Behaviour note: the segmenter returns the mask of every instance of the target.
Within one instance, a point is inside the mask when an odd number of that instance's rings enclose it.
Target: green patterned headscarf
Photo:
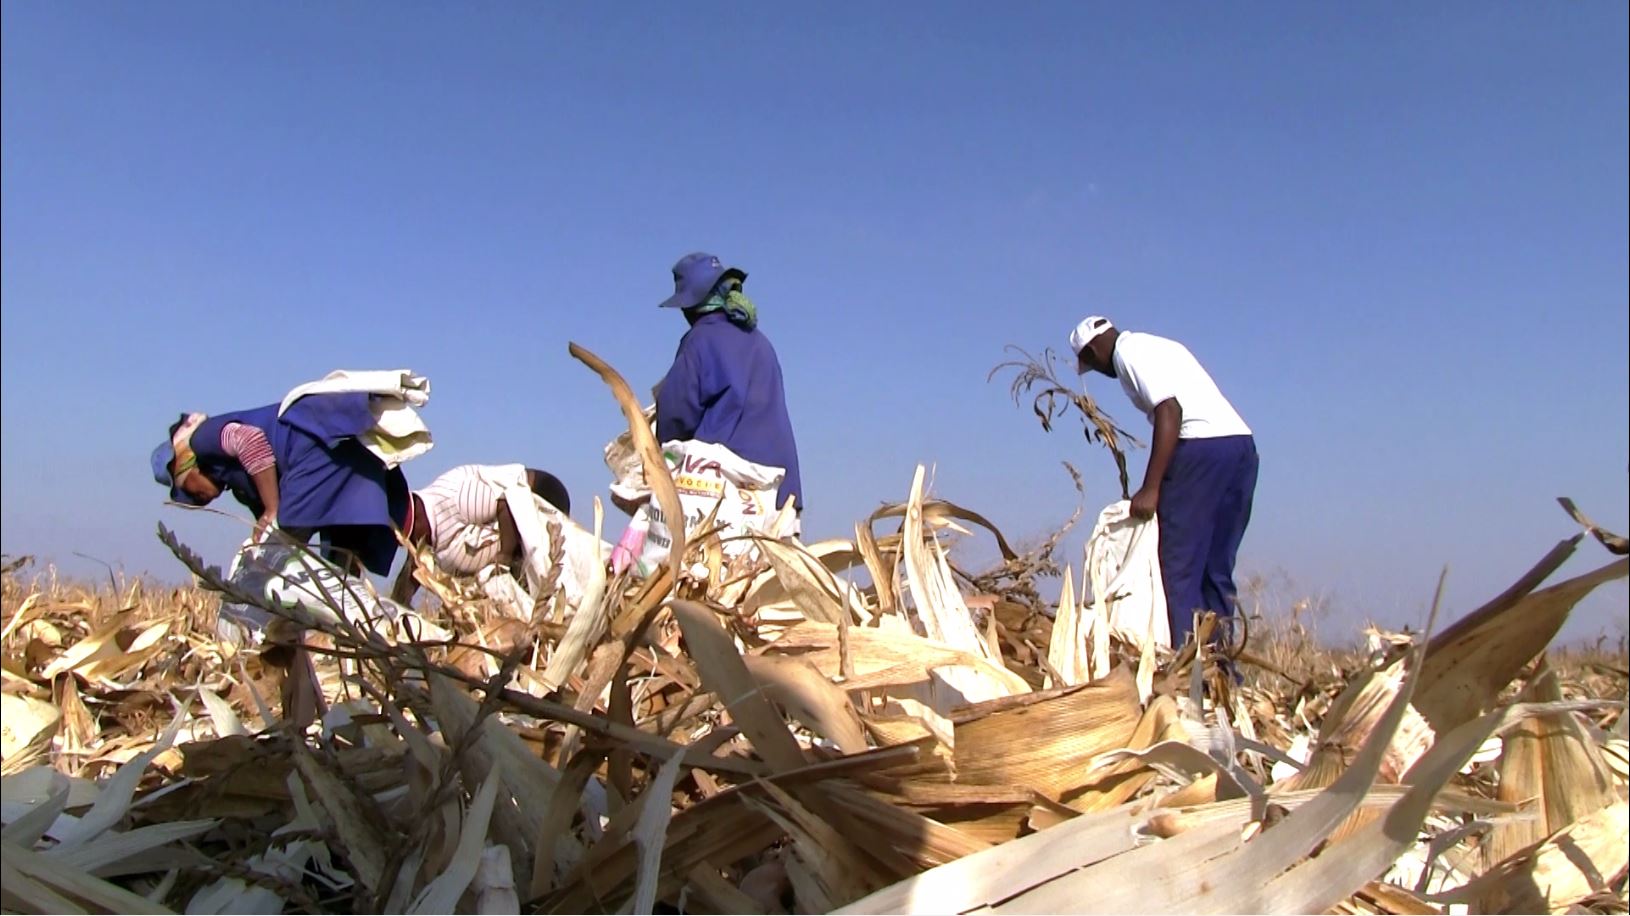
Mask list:
[[[745,330],[751,330],[756,327],[757,319],[756,305],[742,292],[740,277],[731,276],[721,281],[706,301],[695,307],[696,314],[704,314],[723,310],[730,321]]]

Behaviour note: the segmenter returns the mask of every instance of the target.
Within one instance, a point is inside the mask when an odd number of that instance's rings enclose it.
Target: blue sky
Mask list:
[[[565,353],[568,340],[594,349],[644,391],[664,373],[684,324],[657,308],[678,255],[705,248],[742,267],[782,360],[804,468],[808,537],[843,536],[880,502],[904,498],[916,462],[933,465],[937,493],[986,512],[1014,539],[1040,536],[1067,517],[1077,502],[1060,460],[1086,471],[1089,515],[1116,496],[1111,463],[1070,429],[1047,435],[985,375],[1009,345],[1063,348],[1069,327],[1090,312],[1186,342],[1255,430],[1264,464],[1240,571],[1275,576],[1280,592],[1326,595],[1331,635],[1348,636],[1364,618],[1418,623],[1444,563],[1456,612],[1497,593],[1573,527],[1552,501],[1569,494],[1606,526],[1624,531],[1627,512],[1627,245],[1627,10],[1625,4],[845,4],[815,7],[733,4],[31,3],[3,5],[0,243],[3,551],[51,557],[76,574],[100,571],[77,551],[135,572],[179,573],[151,531],[161,518],[201,549],[221,551],[243,533],[234,523],[164,508],[146,456],[178,411],[254,407],[334,368],[409,367],[432,378],[435,451],[405,468],[417,485],[456,463],[521,461],[556,471],[572,488],[579,521],[608,481],[599,452],[622,422],[606,389]],[[1627,590],[1607,587],[1574,620],[1570,634],[1622,633]],[[1145,424],[1107,378],[1088,386],[1131,429]],[[1582,572],[1607,556],[1590,543],[1567,569]]]

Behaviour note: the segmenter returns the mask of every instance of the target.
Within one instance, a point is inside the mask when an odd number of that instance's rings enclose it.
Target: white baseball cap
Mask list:
[[[1107,318],[1099,316],[1093,316],[1085,319],[1078,324],[1070,334],[1070,344],[1073,351],[1078,354],[1093,340],[1105,332],[1114,328],[1112,324]]]

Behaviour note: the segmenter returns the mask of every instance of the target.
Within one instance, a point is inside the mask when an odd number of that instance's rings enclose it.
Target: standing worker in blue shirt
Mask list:
[[[694,440],[723,445],[747,461],[786,469],[777,497],[778,509],[791,500],[800,513],[804,505],[795,440],[785,401],[782,373],[774,348],[757,326],[756,308],[741,290],[747,274],[738,268],[724,266],[717,256],[695,252],[680,259],[673,268],[675,293],[660,306],[682,309],[690,328],[680,341],[672,366],[656,391],[656,434],[658,442]]]
[[[1258,471],[1258,457],[1252,432],[1188,349],[1175,341],[1147,333],[1120,332],[1105,318],[1094,316],[1083,320],[1069,336],[1079,372],[1096,371],[1118,380],[1132,403],[1148,416],[1155,430],[1143,485],[1131,498],[1131,514],[1141,518],[1159,518],[1159,559],[1174,646],[1180,646],[1192,630],[1194,610],[1207,610],[1231,618],[1237,601],[1233,573],[1238,550],[1250,518]]]

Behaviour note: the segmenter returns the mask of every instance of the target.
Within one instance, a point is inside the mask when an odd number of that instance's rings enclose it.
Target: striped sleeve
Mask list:
[[[237,459],[247,472],[252,475],[274,468],[276,464],[274,453],[265,435],[259,428],[244,423],[228,423],[221,430],[221,448],[226,454]]]

